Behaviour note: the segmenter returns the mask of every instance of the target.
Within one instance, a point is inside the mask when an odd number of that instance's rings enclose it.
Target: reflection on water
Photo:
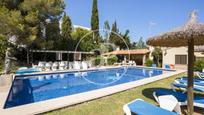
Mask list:
[[[84,92],[93,90],[107,87],[137,80],[162,74],[164,72],[161,70],[148,69],[138,68],[129,68],[126,70],[122,68],[118,68],[116,69],[105,69],[98,71],[99,70],[94,71],[80,72],[74,72],[59,74],[52,74],[33,76],[29,76],[25,77],[21,76],[15,78],[14,82],[5,105],[4,108],[14,107],[20,105],[36,102],[42,101],[59,97],[71,95]]]
[[[33,93],[33,88],[31,87],[30,80],[28,79],[15,79],[15,80],[12,87],[10,91],[10,93],[7,99],[7,101],[4,108],[6,108],[10,107],[14,105],[21,105],[29,103],[34,102]]]

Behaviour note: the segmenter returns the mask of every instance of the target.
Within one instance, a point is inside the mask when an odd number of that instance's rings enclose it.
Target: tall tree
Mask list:
[[[146,42],[144,42],[142,37],[141,36],[138,42],[137,41],[136,49],[143,49],[147,48],[146,44],[144,43]]]
[[[131,48],[131,46],[129,34],[129,30],[127,30],[126,29],[125,34],[120,33],[120,34],[123,38],[123,42],[121,42],[120,47],[123,49]],[[125,43],[125,44],[124,45],[124,43]]]
[[[47,19],[54,20],[59,18],[64,8],[64,2],[61,0],[2,0],[0,4],[0,29],[0,34],[6,36],[8,42],[9,41],[11,40],[15,42],[14,43],[13,45],[17,45],[17,46],[24,45],[28,51],[31,46],[32,45],[36,43],[33,41],[41,41],[35,44],[41,43],[45,40],[39,40],[42,38],[43,34],[42,30],[46,27]],[[5,60],[5,68],[4,72],[7,73],[9,72],[11,59],[13,53],[9,52],[13,50],[12,45],[8,45],[9,47],[7,48]]]
[[[118,27],[117,26],[117,22],[116,21],[112,24],[111,35],[110,33],[109,41],[122,49],[128,49],[126,48],[130,47],[130,41],[129,36],[128,33],[129,35],[129,30],[126,30],[125,34],[124,34],[120,32],[119,31]]]
[[[61,48],[64,50],[67,50],[68,47],[68,50],[74,50],[73,46],[74,47],[73,41],[74,42],[71,35],[72,31],[72,25],[71,20],[68,15],[64,14],[63,18],[62,19],[62,32],[61,30],[62,39],[61,46],[62,44]]]
[[[112,25],[111,33],[109,39],[110,42],[115,44],[116,46],[117,44],[117,39],[120,39],[118,37],[119,31],[117,27],[117,22],[115,21]]]
[[[108,39],[110,31],[110,26],[108,21],[105,21],[104,24],[105,36],[105,41],[108,41]]]
[[[90,31],[82,28],[75,28],[75,31],[72,32],[72,38],[74,39],[75,43],[72,44],[75,46],[76,50],[83,51],[88,51],[88,52],[96,48],[96,44],[95,46],[91,33],[90,35]]]
[[[94,34],[94,38],[97,44],[99,44],[100,40],[99,27],[99,16],[98,11],[97,0],[93,0],[92,9],[91,24],[91,30],[95,32],[93,32]]]
[[[162,63],[161,65],[162,61],[162,51],[160,47],[155,47],[152,53],[152,55],[154,59],[153,59],[157,64],[158,67],[161,67]]]

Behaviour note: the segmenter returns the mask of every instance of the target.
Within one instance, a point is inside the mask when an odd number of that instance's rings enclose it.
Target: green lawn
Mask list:
[[[155,104],[157,103],[153,100],[152,93],[156,88],[170,88],[170,83],[172,83],[173,82],[175,78],[182,76],[183,76],[183,74],[181,75],[173,76],[169,78],[152,83],[138,87],[122,92],[108,96],[98,99],[92,101],[86,102],[72,106],[64,108],[50,112],[44,114],[51,115],[94,115],[122,115],[124,114],[122,108],[124,104],[129,102],[137,98],[141,98],[150,103]]]

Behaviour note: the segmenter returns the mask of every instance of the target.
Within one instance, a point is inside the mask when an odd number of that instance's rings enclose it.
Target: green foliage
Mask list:
[[[135,47],[137,49],[143,49],[147,48],[146,44],[144,43],[146,42],[144,42],[142,37],[141,36]]]
[[[41,40],[35,40],[37,39],[41,39],[43,34],[42,31],[46,26],[50,26],[51,24],[50,25],[46,25],[46,19],[49,19],[54,22],[55,27],[59,27],[60,26],[55,23],[59,21],[59,17],[63,11],[64,7],[65,6],[63,1],[61,0],[3,0],[0,9],[0,23],[1,27],[0,30],[0,34],[2,34],[8,37],[14,35],[17,37],[17,44],[23,44],[28,46],[36,44],[39,44],[35,42]],[[56,28],[53,28],[52,32],[49,32],[52,30],[47,29],[48,33],[52,33],[53,37],[52,39],[57,36],[53,35],[54,32],[56,32]],[[5,28],[3,30],[2,26],[3,27]],[[48,36],[51,37],[51,36],[52,35]],[[51,27],[46,27],[49,28]]]
[[[59,44],[58,43],[59,43],[61,38],[59,24],[59,20],[55,19],[57,20],[52,20],[51,22],[46,24],[46,39],[45,37],[46,42],[57,43],[55,44],[51,45],[50,48],[49,48],[46,46],[44,46],[46,49],[59,49],[61,45]]]
[[[133,42],[133,44],[132,42],[130,48],[133,49],[137,49],[137,42]]]
[[[62,19],[62,33],[61,33],[64,39],[71,39],[72,25],[72,24],[71,20],[69,16],[65,14]]]
[[[104,60],[104,58],[100,56],[98,56],[92,59],[92,63],[96,66],[101,64]]]
[[[0,60],[0,66],[2,61],[3,63],[4,57],[5,59],[5,54],[7,46],[7,41],[5,36],[1,35],[0,36],[0,58],[1,62]]]
[[[118,28],[117,25],[116,21],[115,21],[112,26],[112,28],[109,40],[111,41],[109,42],[116,44],[114,45],[118,46],[123,49],[128,49],[126,48],[130,47],[130,42],[128,34],[129,34],[129,30],[126,30],[125,34],[120,33]]]
[[[195,60],[194,67],[194,71],[197,71],[202,72],[202,70],[204,67],[204,61],[200,60],[196,61]]]
[[[72,31],[72,24],[71,20],[69,16],[65,14],[62,19],[62,33],[61,31],[62,39],[60,41],[60,50],[74,50],[74,46],[73,43],[74,45],[74,40],[73,40],[71,35]]]
[[[145,63],[147,65],[145,66],[151,67],[153,63],[153,61],[149,59],[147,59]]]
[[[108,65],[112,65],[118,61],[118,60],[117,56],[113,55],[111,56],[107,59]]]
[[[155,47],[153,53],[152,51],[152,55],[157,64],[158,67],[161,67],[162,63],[161,65],[162,61],[162,51],[160,47]]]
[[[73,34],[71,34],[74,41],[73,45],[74,49],[73,47],[74,51],[76,47],[76,50],[83,51],[91,51],[91,50],[96,48],[96,44],[94,43],[93,38],[91,32],[91,31],[84,29],[80,28],[76,28],[74,32],[71,33]]]
[[[109,36],[110,26],[108,21],[105,21],[104,24],[104,30],[106,30],[105,33],[105,41],[107,41]]]
[[[95,40],[98,45],[100,41],[101,41],[99,31],[98,32],[99,28],[99,16],[98,11],[97,0],[93,0],[92,9],[91,24],[91,30],[95,31],[94,32]]]

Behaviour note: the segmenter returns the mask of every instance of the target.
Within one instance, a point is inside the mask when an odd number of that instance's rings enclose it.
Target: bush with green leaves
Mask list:
[[[196,60],[198,61],[195,61],[194,66],[194,71],[200,71],[201,72],[204,67],[204,61],[200,60]]]
[[[111,56],[107,59],[108,65],[112,65],[118,61],[118,60],[117,56],[113,55]]]
[[[104,58],[100,56],[98,56],[92,59],[92,63],[96,66],[100,65],[104,60]]]
[[[145,66],[151,67],[153,63],[154,62],[150,59],[147,59],[145,63],[147,65]]]

